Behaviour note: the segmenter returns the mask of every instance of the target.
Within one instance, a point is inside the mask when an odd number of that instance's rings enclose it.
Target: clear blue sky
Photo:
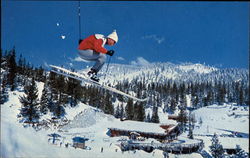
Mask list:
[[[107,35],[116,29],[119,37],[118,43],[113,47],[105,47],[108,49],[114,49],[116,52],[111,62],[128,64],[137,62],[138,57],[149,62],[171,62],[176,63],[185,62],[200,63],[212,66],[227,68],[248,68],[249,56],[249,2],[211,2],[179,1],[173,2],[163,1],[137,1],[133,2],[125,1],[93,1],[87,2],[81,1],[81,36],[84,37],[97,33]],[[65,65],[72,63],[73,67],[82,64],[82,62],[77,62],[77,48],[79,34],[78,25],[78,1],[15,1],[10,1],[2,0],[2,24],[1,28],[2,50],[10,49],[15,45],[18,57],[20,53],[29,61],[38,66],[46,64]],[[94,63],[86,63],[91,66]],[[61,36],[65,36],[64,40]]]

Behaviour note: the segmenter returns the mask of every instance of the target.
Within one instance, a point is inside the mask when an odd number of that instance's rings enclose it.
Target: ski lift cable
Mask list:
[[[81,39],[81,12],[80,8],[81,10],[80,5],[80,0],[78,2],[78,15],[79,29],[79,42]]]

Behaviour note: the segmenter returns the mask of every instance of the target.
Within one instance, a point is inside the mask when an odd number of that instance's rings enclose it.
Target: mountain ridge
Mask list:
[[[247,69],[239,68],[217,68],[213,66],[208,66],[203,64],[197,63],[187,63],[175,64],[168,62],[155,62],[157,63],[152,63],[144,65],[130,65],[122,64],[110,63],[108,69],[106,64],[99,74],[101,80],[108,80],[108,81],[112,80],[116,83],[126,80],[130,82],[133,80],[146,80],[151,83],[153,82],[164,83],[168,80],[171,80],[179,82],[202,82],[207,79],[213,82],[220,80],[224,82],[234,82],[241,81],[245,82],[249,80],[249,73]],[[78,70],[79,73],[85,73],[90,69],[88,68]]]

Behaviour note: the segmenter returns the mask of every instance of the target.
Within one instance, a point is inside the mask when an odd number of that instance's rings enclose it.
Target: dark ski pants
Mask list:
[[[93,50],[78,50],[79,56],[84,60],[91,61],[95,61],[95,63],[93,67],[91,68],[94,69],[98,72],[99,71],[100,71],[103,66],[105,62],[107,57],[106,58],[106,54],[96,52]]]

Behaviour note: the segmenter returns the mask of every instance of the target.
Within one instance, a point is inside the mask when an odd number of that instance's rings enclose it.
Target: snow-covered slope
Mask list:
[[[152,157],[152,154],[158,157],[162,157],[162,151],[157,150],[153,153],[148,153],[144,151],[130,152],[121,152],[119,145],[119,137],[114,137],[112,138],[107,135],[107,128],[121,126],[119,127],[136,128],[142,130],[146,129],[146,130],[154,131],[158,129],[152,129],[150,130],[148,124],[152,127],[157,127],[161,124],[145,123],[139,123],[135,121],[122,122],[112,116],[104,114],[104,113],[97,109],[80,103],[76,108],[67,108],[66,111],[68,119],[72,119],[70,123],[59,130],[53,128],[46,130],[35,131],[32,127],[23,128],[22,124],[19,123],[17,117],[21,105],[18,99],[19,95],[23,95],[23,92],[14,91],[10,92],[9,101],[2,105],[1,106],[1,157],[73,157],[87,157],[85,158],[108,157],[112,158],[119,157]],[[86,137],[90,140],[86,142],[87,149],[85,150],[72,148],[72,138],[76,136]],[[54,144],[50,144],[48,134],[54,133],[54,132],[62,136],[60,140]],[[67,149],[64,145],[68,143],[70,144]],[[103,148],[103,152],[101,152],[101,148]],[[75,117],[70,117],[75,114]]]
[[[211,143],[211,136],[215,133],[219,135],[219,139],[224,148],[235,148],[238,143],[245,151],[249,151],[249,108],[248,106],[242,107],[244,106],[230,105],[225,104],[224,106],[213,105],[196,110],[194,113],[198,122],[202,121],[202,122],[196,129],[195,127],[194,133],[195,137],[205,140],[205,142],[207,142],[205,146],[208,151],[208,146],[212,144]]]
[[[68,124],[57,129],[52,126],[48,129],[44,129],[36,131],[31,127],[24,128],[19,122],[17,116],[20,111],[21,105],[18,98],[23,95],[22,89],[9,92],[9,100],[5,104],[1,105],[1,157],[84,157],[88,158],[95,157],[111,158],[124,157],[141,157],[145,158],[150,157],[163,157],[163,152],[160,150],[154,150],[151,154],[141,150],[121,152],[120,147],[120,139],[125,139],[122,137],[111,137],[107,134],[108,128],[120,128],[138,130],[160,133],[165,132],[158,126],[161,124],[175,124],[175,121],[168,120],[168,114],[163,112],[163,109],[159,107],[158,112],[160,123],[158,124],[132,121],[121,121],[110,115],[106,115],[99,109],[80,103],[75,108],[67,107],[65,109],[66,113],[65,117],[69,120]],[[215,132],[219,134],[219,139],[224,147],[234,148],[238,143],[247,152],[249,148],[248,140],[249,138],[249,107],[244,107],[231,104],[222,106],[214,105],[206,107],[193,111],[197,120],[194,131],[194,138],[198,138],[204,140],[205,144],[205,149],[209,154],[209,147],[211,144],[211,137]],[[142,66],[111,64],[109,68],[109,72],[106,77],[105,81],[109,81],[109,83],[118,82],[125,80],[131,81],[135,79],[141,80],[146,79],[148,83],[153,82],[163,82],[167,79],[180,80],[178,81],[201,80],[208,78],[213,79],[217,76],[221,76],[226,78],[227,74],[233,74],[227,81],[236,81],[240,79],[248,79],[246,70],[222,70],[212,67],[199,64],[183,64],[177,65],[170,63],[155,63]],[[85,137],[89,139],[86,143],[87,149],[76,149],[72,146],[72,139],[76,136]],[[197,153],[181,155],[169,154],[171,158],[175,157],[186,158],[198,158],[203,156]],[[56,133],[62,136],[53,145],[50,140],[48,134]],[[181,142],[189,142],[185,133],[177,139]],[[37,83],[40,98],[41,96],[44,83]],[[152,113],[152,109],[146,109],[146,113]],[[45,115],[41,119],[46,119],[52,116]],[[102,70],[102,80],[105,77],[104,73],[105,69]],[[157,140],[148,139],[149,142]],[[238,134],[244,137],[237,137]],[[115,107],[119,104],[116,102]],[[103,147],[103,152],[100,151]],[[65,146],[69,143],[68,147]]]
[[[1,106],[1,157],[74,157],[153,157],[163,157],[162,151],[156,150],[152,153],[148,153],[141,150],[134,152],[122,152],[119,147],[119,141],[120,137],[108,137],[107,132],[108,128],[112,127],[130,129],[152,132],[160,132],[160,129],[157,124],[149,123],[139,123],[135,121],[128,121],[122,122],[112,116],[103,113],[97,109],[84,104],[80,104],[75,108],[66,108],[66,117],[70,120],[70,123],[59,130],[51,128],[52,129],[36,131],[32,127],[23,128],[16,117],[19,112],[20,106],[18,96],[23,94],[23,92],[14,91],[10,93],[9,101]],[[244,150],[248,151],[248,138],[228,137],[232,130],[249,135],[248,127],[249,119],[249,107],[239,107],[235,105],[227,105],[221,106],[213,105],[194,111],[196,117],[198,121],[194,131],[195,138],[203,139],[205,143],[205,150],[209,153],[209,145],[211,145],[211,135],[215,132],[220,135],[219,139],[225,147],[235,147],[238,143]],[[66,149],[65,144],[72,143],[72,138],[76,136],[85,137],[89,139],[86,143],[87,148],[86,150],[76,149],[70,146]],[[55,132],[63,137],[54,146],[47,140],[49,139],[48,135]],[[178,155],[178,157],[202,157],[198,154],[194,153],[187,155]],[[166,121],[166,116],[168,116],[160,111],[160,120]],[[203,123],[199,124],[200,117]],[[169,157],[175,157],[172,153]],[[184,138],[180,137],[180,139],[187,140]],[[101,152],[101,148],[103,148],[103,152]],[[38,87],[41,87],[40,82]]]

